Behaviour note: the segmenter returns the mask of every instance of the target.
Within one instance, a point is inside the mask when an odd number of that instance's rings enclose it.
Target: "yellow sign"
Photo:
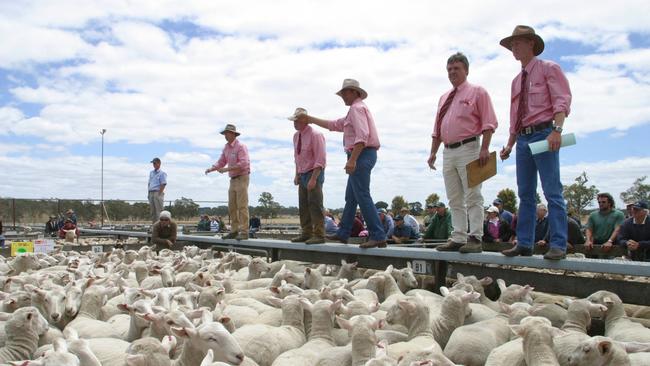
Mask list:
[[[17,254],[26,253],[33,253],[34,251],[34,243],[32,242],[11,242],[11,256],[16,256]]]

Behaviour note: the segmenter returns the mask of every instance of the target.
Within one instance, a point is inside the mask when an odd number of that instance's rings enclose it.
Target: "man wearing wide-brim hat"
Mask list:
[[[224,147],[220,157],[216,163],[204,171],[206,175],[213,171],[217,171],[222,174],[227,172],[230,178],[228,207],[231,220],[231,232],[223,237],[226,239],[248,239],[249,234],[248,229],[249,225],[248,192],[250,169],[250,162],[247,147],[236,138],[241,134],[237,130],[235,125],[231,124],[227,124],[221,132],[227,142]]]
[[[341,88],[336,94],[341,97],[345,104],[350,107],[346,117],[330,121],[317,118],[304,113],[297,116],[296,121],[303,123],[312,123],[330,130],[343,132],[344,147],[347,155],[347,161],[344,168],[348,176],[345,198],[346,202],[339,229],[335,235],[327,237],[330,239],[346,243],[351,232],[357,205],[359,206],[366,222],[369,233],[369,240],[361,245],[362,248],[379,247],[386,247],[386,235],[380,221],[369,190],[371,172],[376,162],[378,149],[380,145],[374,120],[367,106],[363,101],[368,95],[356,79],[345,79]]]
[[[544,51],[544,42],[531,26],[517,25],[510,36],[499,41],[501,45],[511,51],[515,59],[521,63],[522,69],[512,82],[511,88],[510,123],[510,136],[507,144],[500,153],[502,159],[507,160],[516,142],[516,162],[518,193],[520,201],[516,231],[517,243],[515,247],[502,252],[505,256],[531,255],[534,243],[536,214],[536,203],[535,196],[538,172],[548,207],[548,216],[550,235],[549,250],[543,258],[554,260],[565,258],[567,239],[567,217],[562,184],[560,179],[559,152],[564,122],[570,111],[571,93],[568,80],[557,63],[536,58]],[[528,144],[547,139],[550,151],[533,155]]]

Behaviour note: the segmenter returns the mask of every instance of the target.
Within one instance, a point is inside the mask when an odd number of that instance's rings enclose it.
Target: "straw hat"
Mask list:
[[[292,116],[288,117],[287,116],[288,120],[295,121],[299,116],[303,114],[307,114],[307,110],[303,108],[297,107],[299,108],[296,108],[294,113]]]
[[[524,25],[517,25],[514,29],[511,36],[504,38],[500,41],[500,45],[510,50],[512,49],[511,43],[514,38],[519,37],[535,40],[533,51],[535,56],[536,56],[542,53],[544,49],[544,41],[540,36],[536,34],[534,29],[532,27]]]
[[[240,133],[236,131],[236,126],[232,124],[227,124],[224,129],[220,132],[223,136],[227,131],[235,133],[236,136],[239,136],[240,134]]]
[[[341,89],[337,92],[335,93],[340,96],[341,96],[341,92],[345,89],[351,89],[356,90],[360,93],[361,97],[361,99],[366,99],[368,95],[366,91],[360,87],[360,85],[358,81],[354,79],[345,79],[343,82]]]

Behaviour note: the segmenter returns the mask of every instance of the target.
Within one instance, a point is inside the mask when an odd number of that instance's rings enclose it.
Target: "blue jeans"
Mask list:
[[[528,144],[546,139],[551,132],[551,127],[528,135],[519,135],[516,144],[516,167],[518,191],[520,202],[516,232],[518,245],[531,248],[534,246],[536,214],[536,206],[535,195],[537,187],[537,176],[538,172],[546,200],[548,204],[548,220],[550,231],[550,247],[566,250],[567,242],[567,230],[568,226],[565,202],[563,196],[563,187],[560,179],[559,156],[559,151],[552,152],[548,151],[540,154],[532,155]]]
[[[373,148],[364,148],[358,158],[355,171],[348,178],[345,196],[346,201],[339,229],[336,235],[340,238],[346,240],[350,235],[357,206],[358,205],[366,223],[369,234],[369,239],[373,240],[382,241],[386,240],[386,234],[379,219],[377,211],[369,191],[370,183],[371,171],[375,164],[377,159],[377,150]]]

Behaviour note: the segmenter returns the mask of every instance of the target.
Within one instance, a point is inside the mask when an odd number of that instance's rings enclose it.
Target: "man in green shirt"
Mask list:
[[[608,193],[599,193],[597,196],[599,210],[591,213],[588,219],[586,231],[586,240],[585,245],[586,249],[592,249],[594,244],[603,244],[603,251],[609,251],[611,248],[618,233],[620,227],[624,220],[624,214],[620,211],[615,209],[613,197]]]
[[[153,224],[152,231],[152,237],[151,242],[155,245],[155,249],[158,254],[161,249],[170,249],[176,243],[177,235],[177,224],[171,220],[171,213],[165,210],[160,212],[159,219],[156,223]]]
[[[451,219],[451,214],[446,208],[445,203],[439,202],[434,205],[437,211],[436,214],[427,228],[423,238],[426,239],[434,239],[445,240],[449,238],[451,233],[453,229]]]

